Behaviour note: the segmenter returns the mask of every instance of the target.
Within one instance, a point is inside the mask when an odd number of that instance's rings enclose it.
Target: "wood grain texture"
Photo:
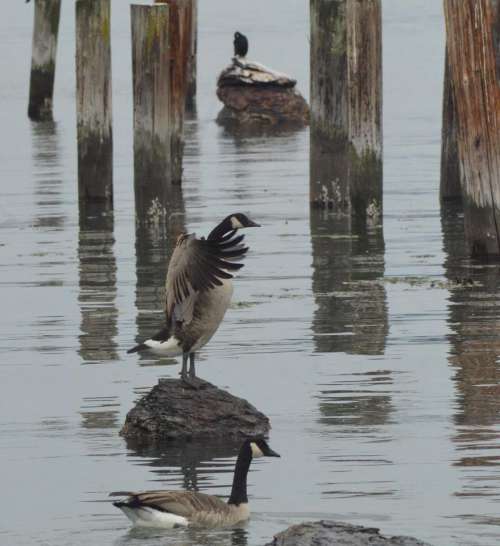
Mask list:
[[[61,0],[34,0],[34,20],[32,46],[32,57],[30,81],[28,114],[29,118],[36,121],[43,120],[53,120],[53,95],[56,61],[58,34],[60,16]]]
[[[357,216],[365,216],[369,219],[378,221],[381,217],[383,200],[382,145],[382,27],[381,0],[348,0],[346,12],[347,32],[347,79],[348,137],[350,145],[349,177],[352,208]]]
[[[310,198],[313,205],[368,218],[380,218],[382,210],[382,64],[381,5],[380,0],[310,0],[311,36],[311,137]]]
[[[156,223],[165,217],[168,200],[169,186],[171,182],[170,157],[171,124],[170,117],[170,71],[169,20],[170,7],[165,4],[157,4],[153,6],[141,5],[131,5],[132,49],[134,117],[134,182],[137,218],[140,223]]]
[[[500,24],[499,6],[497,0],[444,0],[449,64],[458,121],[458,150],[463,188],[464,215],[466,239],[470,254],[477,256],[500,256],[500,250],[500,97],[499,74],[500,59],[499,48]]]
[[[111,207],[113,200],[112,169],[113,153],[112,114],[111,50],[110,35],[110,0],[76,0],[76,79],[77,127],[78,149],[78,181],[80,202],[99,202]]]
[[[462,200],[462,193],[459,164],[457,134],[457,116],[455,103],[450,76],[448,53],[446,48],[445,57],[445,62],[443,92],[442,127],[441,152],[440,189],[440,196],[442,200],[448,200],[453,199],[458,200]]]
[[[184,121],[189,68],[189,60],[191,55],[192,21],[191,13],[192,5],[192,0],[168,0],[170,12],[169,33],[171,55],[170,90],[170,118],[172,126],[171,137],[171,171],[172,183],[181,183],[183,170],[182,163],[184,147]]]
[[[190,45],[187,88],[186,93],[186,111],[191,112],[196,110],[197,73],[197,59],[198,37],[198,0],[190,0],[191,7],[190,11],[191,19],[190,26],[191,30]]]

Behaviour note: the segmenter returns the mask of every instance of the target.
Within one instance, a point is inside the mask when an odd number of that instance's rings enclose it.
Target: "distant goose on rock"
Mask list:
[[[234,55],[237,57],[246,57],[248,50],[248,40],[246,36],[238,32],[235,31],[233,45],[234,43]]]
[[[194,381],[188,380],[187,364],[188,356],[190,360],[189,379],[195,379],[195,353],[209,341],[218,328],[230,303],[233,290],[232,283],[233,272],[243,267],[243,263],[237,263],[249,249],[242,244],[245,235],[236,235],[238,229],[260,226],[241,213],[236,213],[228,216],[210,232],[207,238],[196,239],[195,234],[183,234],[178,237],[169,265],[166,278],[166,324],[157,334],[126,352],[133,353],[144,350],[148,350],[159,356],[174,356],[183,355],[181,379],[194,385]]]
[[[197,492],[185,491],[148,491],[140,493],[130,492],[114,492],[109,496],[127,496],[126,500],[114,502],[114,506],[120,508],[132,522],[136,526],[173,528],[191,525],[214,527],[229,526],[247,520],[250,514],[247,495],[247,475],[252,458],[265,456],[270,457],[280,457],[280,455],[272,450],[263,438],[257,439],[247,439],[241,446],[235,467],[231,494],[227,503],[218,497]]]

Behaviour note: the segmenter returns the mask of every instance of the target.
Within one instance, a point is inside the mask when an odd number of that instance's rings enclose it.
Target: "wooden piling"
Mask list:
[[[110,21],[110,0],[76,0],[76,83],[79,199],[81,204],[92,203],[99,203],[108,208],[112,208],[113,198],[112,175],[113,148],[112,127],[111,67]]]
[[[170,30],[169,26],[170,10],[168,4],[158,4],[152,6],[144,5],[131,5],[133,85],[134,115],[134,181],[136,205],[136,213],[139,223],[155,223],[165,217],[171,179],[170,158],[171,140],[170,97],[171,63],[169,41]]]
[[[157,4],[167,3],[171,6],[170,14],[171,36],[171,47],[174,76],[172,83],[175,89],[181,85],[185,87],[181,91],[185,96],[185,110],[189,112],[195,111],[196,107],[196,84],[197,62],[197,32],[198,10],[198,0],[154,0]]]
[[[381,0],[310,0],[311,41],[310,54],[311,78],[311,143],[310,198],[313,206],[326,207],[342,212],[372,219],[381,217],[382,209],[382,70],[381,41]]]
[[[445,54],[445,63],[443,93],[442,126],[441,155],[440,188],[440,194],[441,200],[461,200],[462,194],[457,143],[457,116],[452,86],[451,83],[447,48]]]
[[[458,121],[457,126],[457,137],[463,200],[466,241],[470,254],[476,256],[500,256],[500,111],[499,58],[500,12],[497,0],[444,0],[449,65]]]
[[[32,48],[32,57],[28,113],[29,118],[35,121],[46,120],[52,120],[53,114],[53,95],[57,48],[58,32],[60,16],[61,0],[35,0]]]
[[[189,57],[186,96],[186,112],[194,112],[196,109],[197,74],[197,56],[198,34],[198,0],[190,0],[190,30],[191,28]]]
[[[168,0],[170,11],[170,21],[169,25],[170,31],[171,70],[170,91],[170,118],[172,126],[171,131],[171,171],[172,183],[177,184],[182,182],[184,141],[184,122],[188,82],[189,66],[191,54],[191,40],[192,36],[191,25],[192,21],[191,14],[193,4],[192,0]]]

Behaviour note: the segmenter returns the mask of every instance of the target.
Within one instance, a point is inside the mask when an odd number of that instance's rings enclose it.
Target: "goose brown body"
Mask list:
[[[272,457],[280,457],[277,453],[272,450],[263,438],[247,439],[240,448],[234,472],[233,483],[230,497],[227,503],[218,497],[198,492],[182,491],[147,491],[139,493],[123,491],[111,493],[112,496],[128,497],[122,501],[115,502],[114,505],[122,510],[133,523],[140,526],[176,527],[192,525],[215,527],[233,525],[249,518],[250,514],[247,495],[247,476],[252,458],[265,456]]]
[[[149,509],[161,512],[154,521],[167,523],[171,519],[174,523],[171,527],[192,525],[210,527],[230,526],[249,518],[250,512],[247,503],[236,505],[228,504],[218,497],[198,492],[182,491],[148,491],[139,493],[129,493],[126,508],[132,509],[136,506],[140,510]],[[169,518],[169,514],[185,520],[177,519],[173,517]],[[116,503],[117,507],[123,508],[120,503]]]
[[[190,358],[190,376],[194,378],[194,353],[208,342],[217,330],[230,304],[233,288],[231,280],[235,272],[244,266],[238,260],[242,259],[248,250],[242,243],[244,236],[236,233],[240,228],[259,226],[239,212],[227,217],[211,231],[208,237],[199,239],[193,234],[183,234],[178,237],[168,268],[166,282],[165,326],[150,339],[129,350],[130,353],[148,349],[161,356],[172,356],[183,355],[183,366],[181,374],[185,379],[187,375],[187,358]]]

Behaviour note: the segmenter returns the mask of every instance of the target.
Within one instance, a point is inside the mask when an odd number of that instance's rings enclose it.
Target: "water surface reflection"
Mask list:
[[[384,353],[388,331],[387,305],[385,287],[383,283],[384,271],[384,241],[381,226],[368,227],[356,225],[350,217],[312,209],[310,218],[313,264],[312,287],[317,308],[315,312],[312,327],[316,351],[321,352],[345,352],[353,354],[379,355]]]
[[[447,254],[445,266],[450,288],[449,305],[450,346],[449,362],[455,371],[454,377],[456,396],[454,420],[455,430],[453,437],[456,453],[455,466],[461,469],[461,488],[454,494],[461,498],[490,499],[495,505],[500,496],[500,331],[500,264],[477,264],[467,257],[464,236],[463,215],[460,204],[443,204],[442,215],[442,225],[444,245]],[[465,516],[477,522],[483,523],[498,524],[494,505],[488,506],[489,514],[485,512],[486,505],[476,507],[477,513]]]
[[[80,227],[78,245],[79,271],[79,300],[81,315],[81,333],[79,337],[80,345],[79,354],[85,362],[95,362],[115,360],[118,358],[116,341],[118,311],[116,307],[116,260],[114,254],[113,215],[96,208],[86,210],[80,217]]]
[[[137,326],[136,342],[142,341],[155,334],[161,327],[164,319],[165,295],[165,280],[169,260],[172,253],[178,236],[185,231],[184,203],[181,186],[171,186],[169,193],[169,202],[166,220],[152,224],[139,219],[136,224],[136,298],[135,302],[137,310],[136,322]],[[157,363],[158,359],[146,354],[141,354],[139,357],[142,363]]]

